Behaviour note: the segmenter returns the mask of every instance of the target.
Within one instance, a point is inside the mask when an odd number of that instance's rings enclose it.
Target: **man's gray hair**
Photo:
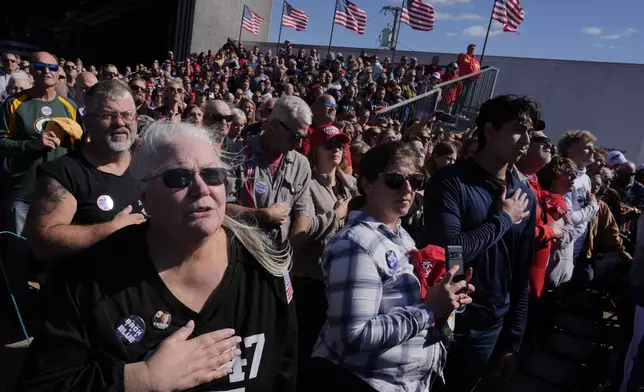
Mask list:
[[[307,127],[311,125],[312,121],[312,113],[310,108],[306,102],[297,96],[284,96],[276,101],[272,111],[268,119],[269,121],[276,119],[288,123],[296,123],[303,127]]]
[[[121,82],[114,80],[104,80],[97,83],[90,88],[85,95],[85,109],[87,113],[92,113],[106,101],[108,100],[113,101],[128,97],[134,102],[131,92],[128,87]]]
[[[168,163],[159,153],[161,149],[172,144],[178,140],[184,140],[188,138],[192,138],[211,146],[215,162],[219,167],[228,168],[221,160],[209,131],[188,123],[174,123],[167,121],[157,121],[148,126],[141,135],[139,141],[132,155],[131,170],[133,176],[144,184],[141,192],[145,192],[145,180],[161,172],[167,167]],[[223,219],[222,226],[228,229],[240,243],[268,273],[278,277],[285,276],[289,272],[292,262],[290,247],[280,248],[276,247],[271,239],[259,228],[225,214]]]
[[[26,72],[22,71],[17,71],[10,75],[9,82],[7,83],[14,83],[18,81],[26,81],[28,85],[31,85],[29,76]]]
[[[241,109],[237,108],[234,108],[230,111],[232,111],[233,121],[242,123],[240,122],[246,123],[247,118],[246,115]]]

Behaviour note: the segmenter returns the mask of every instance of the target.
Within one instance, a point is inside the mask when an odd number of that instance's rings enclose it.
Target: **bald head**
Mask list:
[[[225,102],[221,100],[207,100],[205,107],[205,111],[203,121],[204,125],[210,127],[214,128],[216,137],[222,137],[227,135],[230,128],[230,123],[232,120],[232,111],[230,106]]]
[[[97,77],[91,72],[82,72],[77,76],[76,81],[75,87],[76,91],[76,99],[79,105],[84,106],[85,104],[85,94],[87,90],[98,82]]]
[[[54,88],[58,83],[60,73],[58,68],[58,61],[55,56],[47,52],[35,52],[32,57],[31,74],[34,79],[34,86],[38,89],[45,89]],[[55,65],[56,69],[52,70]]]
[[[336,116],[336,107],[337,107],[335,98],[333,96],[325,94],[317,98],[311,108],[313,115],[313,125],[321,125],[329,123],[334,121]]]
[[[265,100],[264,101],[261,108],[261,117],[264,119],[268,118],[268,117],[271,113],[275,104],[276,100],[275,98],[269,98]]]

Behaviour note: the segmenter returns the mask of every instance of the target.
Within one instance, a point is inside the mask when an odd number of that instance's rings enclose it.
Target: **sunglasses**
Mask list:
[[[143,180],[146,181],[156,178],[161,177],[164,184],[167,188],[176,189],[180,189],[185,188],[191,185],[194,179],[195,172],[185,169],[170,169],[158,175],[153,176]],[[224,184],[227,178],[227,174],[225,168],[205,168],[198,172],[203,181],[209,186],[218,186]]]
[[[548,137],[542,136],[537,136],[539,137],[534,137],[531,139],[531,143],[543,145],[543,146],[548,148],[552,148],[552,143]]]
[[[120,75],[116,72],[103,72],[103,75],[107,78],[116,78]]]
[[[291,138],[296,141],[307,139],[309,136],[308,132],[304,135],[301,134],[297,132],[293,132],[285,123],[280,120],[278,120],[282,127],[289,131],[291,135]]]
[[[213,114],[211,117],[211,119],[215,122],[219,123],[224,121],[225,120],[226,122],[230,123],[233,121],[234,117],[232,115],[222,116],[224,115]]]
[[[333,109],[337,109],[337,104],[335,104],[331,102],[325,102],[324,105],[324,107],[333,108]]]
[[[404,186],[406,180],[408,181],[413,191],[417,190],[423,187],[424,183],[424,175],[421,173],[413,173],[406,176],[400,173],[394,172],[387,173],[381,174],[384,180],[387,187],[393,190],[397,190]]]
[[[130,86],[130,88],[132,91],[133,92],[143,92],[147,91],[147,88],[145,87],[137,86],[134,85]]]
[[[346,148],[346,144],[338,141],[333,140],[329,140],[324,146],[325,149],[330,151],[336,149],[344,150]]]
[[[44,71],[45,69],[49,69],[49,71],[54,72],[58,72],[59,68],[58,64],[52,64],[39,62],[35,62],[34,64],[34,68],[39,71]]]
[[[6,58],[2,60],[6,61],[4,62],[12,63],[16,63],[17,61],[18,60]]]

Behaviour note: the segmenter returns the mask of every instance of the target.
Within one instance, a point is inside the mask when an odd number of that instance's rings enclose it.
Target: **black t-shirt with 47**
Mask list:
[[[73,152],[43,165],[40,170],[39,176],[47,176],[54,179],[75,197],[77,204],[77,209],[71,223],[76,224],[96,224],[111,221],[115,216],[129,205],[133,207],[133,212],[142,212],[143,208],[139,198],[139,183],[132,175],[129,168],[120,176],[101,171],[95,167],[86,159],[81,150]]]
[[[219,285],[214,291],[201,311],[197,312],[184,305],[163,282],[149,255],[146,240],[149,223],[124,228],[68,263],[68,267],[48,289],[47,306],[43,306],[42,325],[37,331],[16,390],[28,392],[38,390],[123,391],[123,365],[144,360],[156,350],[161,342],[191,320],[195,321],[195,329],[191,337],[226,328],[233,328],[243,340],[239,345],[242,355],[231,362],[233,372],[224,378],[190,389],[195,392],[230,391],[261,392],[291,392],[295,390],[297,355],[297,324],[291,283],[289,277],[276,277],[269,274],[228,231],[229,265]]]

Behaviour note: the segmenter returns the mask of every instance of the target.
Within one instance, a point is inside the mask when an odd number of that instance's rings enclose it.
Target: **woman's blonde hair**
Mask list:
[[[193,138],[211,144],[216,162],[222,167],[226,168],[215,148],[213,139],[207,130],[188,123],[174,123],[167,121],[157,121],[148,126],[142,133],[136,148],[132,154],[131,171],[134,177],[143,183],[142,193],[145,191],[145,183],[144,179],[152,177],[162,171],[167,162],[160,163],[158,157],[159,150],[179,139]],[[282,248],[276,247],[272,240],[259,227],[244,222],[235,217],[226,214],[223,219],[222,226],[230,231],[239,242],[257,261],[268,272],[274,276],[281,277],[287,275],[292,265],[291,249],[288,245]]]

